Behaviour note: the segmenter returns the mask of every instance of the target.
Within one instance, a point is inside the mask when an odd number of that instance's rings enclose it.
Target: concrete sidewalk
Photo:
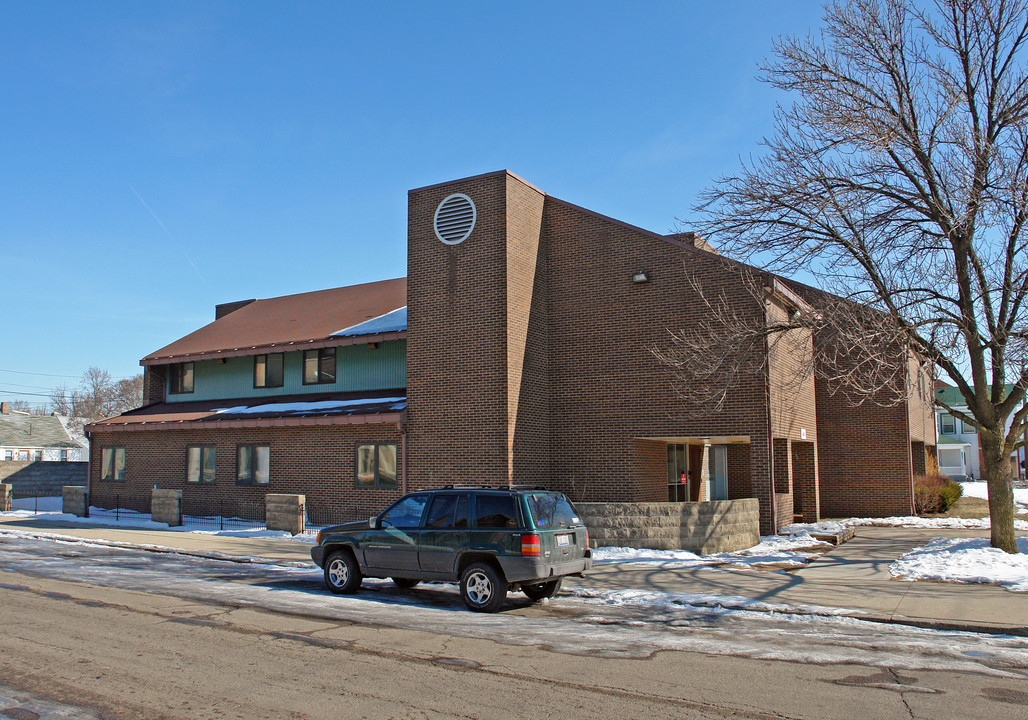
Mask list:
[[[637,589],[683,594],[714,594],[748,598],[767,603],[800,606],[827,608],[830,612],[863,619],[969,631],[1028,635],[1028,595],[989,585],[901,581],[892,579],[888,567],[897,557],[935,537],[986,537],[988,532],[880,527],[857,527],[855,539],[833,549],[802,569],[786,572],[767,572],[752,570],[727,570],[707,567],[672,569],[611,564],[595,566],[585,580],[570,578],[565,585],[603,589]],[[0,531],[5,529],[56,534],[133,546],[169,548],[206,557],[262,558],[271,563],[310,564],[310,544],[288,539],[249,538],[153,529],[103,526],[0,516]]]

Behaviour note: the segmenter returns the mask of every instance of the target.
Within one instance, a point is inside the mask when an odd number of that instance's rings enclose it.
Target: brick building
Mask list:
[[[660,235],[617,221],[547,195],[509,172],[502,171],[409,191],[408,278],[218,306],[214,322],[143,358],[145,407],[88,427],[92,442],[91,491],[94,505],[118,499],[143,506],[153,487],[182,489],[184,498],[260,499],[267,492],[305,493],[309,508],[331,508],[339,516],[365,517],[406,490],[455,483],[539,483],[587,501],[705,501],[753,497],[759,500],[762,532],[819,516],[905,514],[912,512],[911,474],[923,468],[926,446],[935,445],[931,408],[915,400],[897,408],[852,408],[844,399],[831,397],[813,375],[796,381],[796,352],[772,350],[765,371],[744,379],[719,412],[686,412],[651,349],[667,340],[668,329],[688,329],[706,311],[693,283],[715,290],[738,315],[763,321],[808,309],[799,286],[722,257],[693,234]],[[743,276],[763,282],[765,299],[755,298]],[[810,335],[790,342],[810,346]]]

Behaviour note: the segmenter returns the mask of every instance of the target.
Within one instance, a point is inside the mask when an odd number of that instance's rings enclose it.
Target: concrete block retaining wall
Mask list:
[[[83,486],[66,486],[62,488],[63,502],[63,512],[75,515],[81,517],[86,517],[88,509],[88,497],[87,488]]]
[[[160,489],[155,488],[152,492],[151,507],[151,516],[154,522],[165,522],[170,526],[182,526],[182,490]]]
[[[7,461],[0,461],[0,482],[12,485],[14,498],[41,496],[61,496],[63,486],[78,485],[86,486],[88,463],[84,462]]]
[[[276,494],[270,493],[265,496],[266,507],[265,516],[267,530],[285,530],[294,535],[303,533],[305,529],[305,495],[299,494]]]
[[[675,503],[665,502],[643,503],[575,503],[588,529],[592,546],[615,546],[639,548],[687,550],[701,555],[739,550],[759,543],[759,504],[756,497],[723,501]]]

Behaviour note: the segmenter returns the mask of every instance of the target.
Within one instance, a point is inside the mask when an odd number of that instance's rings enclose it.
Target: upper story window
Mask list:
[[[59,460],[62,462],[67,462],[69,459],[69,451],[65,449],[61,449],[59,453]]]
[[[185,362],[171,365],[169,369],[169,392],[173,394],[193,393],[194,389],[194,362]]]
[[[941,414],[941,434],[951,435],[956,433],[956,428],[955,419],[952,415],[946,414]]]
[[[253,388],[273,388],[282,387],[284,382],[284,353],[272,353],[254,356]]]
[[[966,422],[961,421],[962,432],[966,434],[976,434],[977,430],[974,426]]]
[[[316,350],[305,350],[303,354],[303,384],[328,384],[336,382],[336,350],[333,346]]]

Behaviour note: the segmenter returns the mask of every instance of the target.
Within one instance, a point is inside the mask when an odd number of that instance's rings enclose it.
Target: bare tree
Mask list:
[[[142,374],[115,381],[108,371],[95,367],[91,367],[84,372],[78,387],[70,390],[64,385],[56,387],[51,391],[50,404],[58,414],[81,419],[87,423],[113,416],[142,405]]]
[[[777,110],[775,128],[759,156],[744,163],[737,174],[721,178],[700,196],[698,230],[715,239],[723,253],[781,273],[810,272],[829,293],[807,294],[822,337],[835,338],[814,348],[823,373],[836,372],[836,387],[858,403],[864,398],[901,400],[896,371],[908,349],[936,365],[959,389],[968,411],[943,407],[979,431],[992,520],[992,546],[1016,553],[1010,458],[1025,430],[1028,370],[1028,261],[1024,229],[1028,216],[1028,77],[1025,67],[1028,17],[1025,0],[937,0],[927,8],[908,0],[852,0],[827,4],[822,33],[804,38],[782,37],[764,66],[762,80],[792,95],[793,103]],[[851,368],[863,351],[870,353],[858,373]],[[881,368],[872,359],[898,352]],[[833,295],[861,303],[868,311],[834,299]],[[849,346],[848,357],[831,356]]]

